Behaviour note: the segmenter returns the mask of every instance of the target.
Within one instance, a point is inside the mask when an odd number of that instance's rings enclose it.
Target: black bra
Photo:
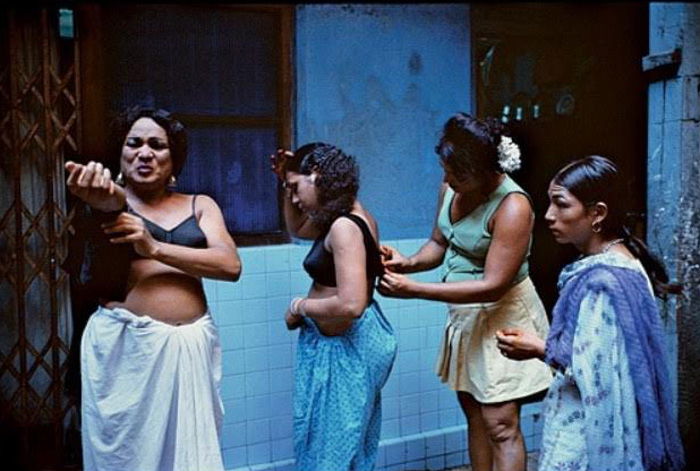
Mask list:
[[[336,287],[337,283],[335,275],[335,267],[333,258],[333,254],[327,251],[324,246],[324,241],[326,233],[316,239],[312,247],[306,257],[303,263],[304,268],[314,281],[325,286]],[[359,216],[352,214],[347,214],[340,217],[347,217],[358,225],[362,231],[366,254],[366,260],[367,280],[371,279],[381,275],[384,271],[379,250],[366,222]]]
[[[134,211],[130,206],[127,211],[142,218],[147,228],[154,238],[159,241],[172,244],[195,248],[207,248],[207,242],[206,237],[200,227],[195,214],[195,200],[197,195],[192,196],[192,214],[170,230],[167,230]]]

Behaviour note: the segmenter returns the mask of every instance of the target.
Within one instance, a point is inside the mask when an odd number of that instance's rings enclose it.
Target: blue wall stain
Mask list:
[[[433,225],[442,173],[434,149],[443,124],[455,111],[472,111],[472,86],[470,66],[469,5],[301,5],[297,7],[296,32],[296,58],[297,99],[295,140],[297,144],[320,140],[336,144],[359,159],[361,179],[360,199],[379,221],[382,238],[402,238],[427,237]]]

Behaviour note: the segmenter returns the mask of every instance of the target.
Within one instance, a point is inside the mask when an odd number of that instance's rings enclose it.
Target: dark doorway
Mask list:
[[[520,4],[475,4],[472,9],[473,61],[478,115],[498,117],[507,122],[514,139],[521,146],[523,166],[513,177],[532,195],[537,218],[530,264],[532,277],[549,312],[557,298],[556,281],[560,269],[577,255],[571,246],[558,246],[549,232],[543,218],[547,205],[547,187],[555,172],[570,160],[592,154],[604,155],[615,161],[628,178],[627,205],[636,230],[643,236],[646,199],[647,85],[641,71],[641,59],[648,50],[648,5],[641,3],[589,4],[524,3]]]

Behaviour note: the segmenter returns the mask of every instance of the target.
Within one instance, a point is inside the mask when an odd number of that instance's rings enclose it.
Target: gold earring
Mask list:
[[[124,177],[122,172],[120,172],[117,176],[115,180],[114,179],[115,183],[123,186],[124,184]]]
[[[591,226],[594,233],[600,233],[602,229],[601,223],[598,221],[594,221]]]
[[[168,182],[168,186],[171,187],[175,187],[177,183],[177,180],[175,176],[171,174],[171,175]]]

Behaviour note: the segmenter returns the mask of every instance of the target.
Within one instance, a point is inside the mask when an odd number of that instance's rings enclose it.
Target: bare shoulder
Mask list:
[[[529,232],[534,221],[534,212],[530,201],[526,195],[518,192],[514,192],[505,196],[494,213],[491,217],[488,224],[488,228],[491,233],[498,228],[502,228],[513,235],[520,233]]]
[[[501,202],[494,216],[498,218],[504,217],[509,219],[515,217],[525,217],[529,218],[533,213],[533,209],[530,201],[528,197],[522,193],[518,192],[512,192],[505,196]]]
[[[363,243],[363,238],[361,230],[356,223],[346,217],[338,217],[331,225],[325,240],[325,246],[329,251],[333,252],[334,247],[348,247]]]
[[[190,202],[192,202],[193,206],[197,212],[213,211],[221,211],[219,206],[213,198],[205,194],[193,194],[191,195],[187,195]]]
[[[187,195],[196,200],[196,204],[197,206],[202,205],[211,205],[219,207],[218,206],[218,205],[214,199],[208,195],[204,194],[193,194],[191,195]]]
[[[346,234],[349,232],[355,233],[354,232],[360,233],[361,232],[357,224],[350,219],[346,217],[338,217],[331,225],[329,231],[329,236],[340,236]]]

